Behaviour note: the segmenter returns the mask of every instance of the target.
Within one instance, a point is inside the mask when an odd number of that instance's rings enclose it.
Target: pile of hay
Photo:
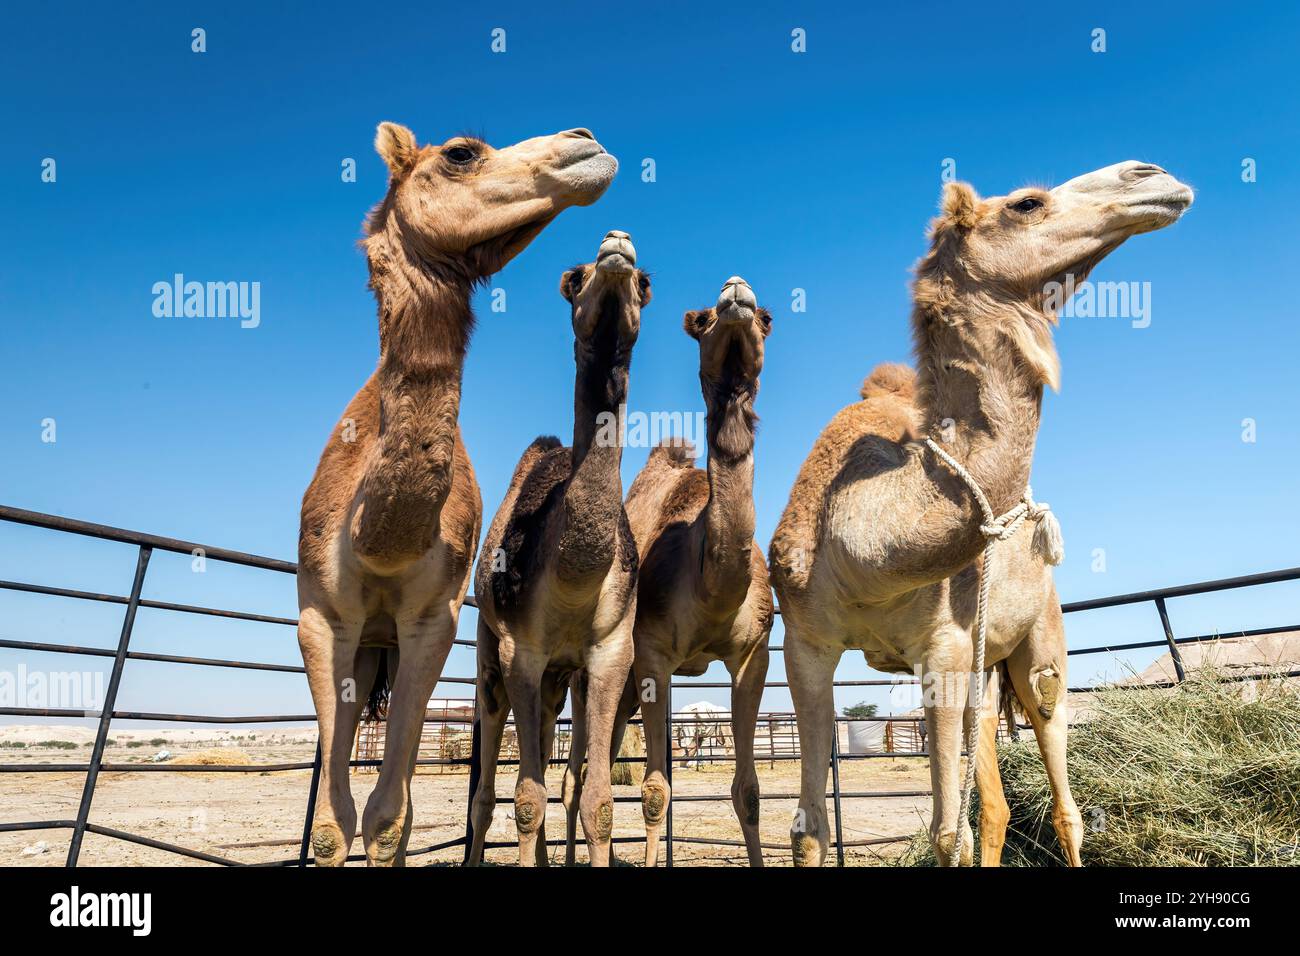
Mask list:
[[[1294,683],[1279,679],[1250,682],[1227,682],[1211,671],[1201,671],[1174,689],[1111,689],[1098,694],[1088,703],[1093,718],[1071,729],[1069,749],[1070,786],[1084,818],[1083,862],[1085,866],[1211,866],[1300,865],[1300,696]],[[1051,822],[1051,801],[1045,772],[1034,743],[1002,747],[999,762],[1011,816],[1002,864],[1028,866],[1064,865]],[[899,862],[912,865],[934,865],[927,839],[916,839]]]
[[[172,764],[210,766],[248,766],[254,763],[250,756],[243,751],[235,748],[222,748],[218,747],[201,750],[190,753],[183,753],[166,762]]]
[[[645,776],[645,764],[643,760],[638,762],[615,762],[611,769],[611,785],[640,786]],[[641,726],[637,724],[629,724],[626,729],[620,750],[619,756],[645,758],[644,736]]]

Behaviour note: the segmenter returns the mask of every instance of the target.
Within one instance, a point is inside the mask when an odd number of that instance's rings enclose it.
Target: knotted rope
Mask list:
[[[1019,503],[1000,517],[995,517],[983,491],[972,475],[934,440],[927,437],[924,442],[970,489],[980,509],[983,520],[979,530],[985,537],[982,565],[978,571],[979,584],[976,625],[977,639],[972,672],[974,676],[972,717],[966,730],[967,759],[951,865],[960,867],[965,824],[968,818],[971,794],[976,772],[979,728],[983,704],[988,599],[992,577],[991,568],[996,542],[1011,538],[1027,519],[1035,522],[1034,546],[1048,565],[1059,565],[1063,557],[1063,541],[1059,524],[1048,504],[1035,502],[1028,485]]]

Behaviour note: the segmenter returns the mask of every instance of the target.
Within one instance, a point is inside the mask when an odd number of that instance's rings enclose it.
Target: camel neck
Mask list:
[[[918,398],[925,434],[937,441],[967,469],[982,488],[994,512],[1001,515],[1021,497],[1028,482],[1041,412],[1042,385],[1035,381],[1008,341],[985,342],[978,330],[995,330],[1019,319],[1014,306],[1008,305],[1006,317],[984,317],[976,324],[950,314],[931,333],[927,347],[919,357]]]
[[[733,611],[743,603],[750,584],[751,558],[755,528],[755,510],[753,496],[754,463],[752,453],[735,460],[724,460],[715,455],[711,448],[707,469],[709,484],[709,498],[703,513],[702,590],[707,597],[721,606],[728,612]]]
[[[750,582],[750,562],[755,526],[753,491],[754,466],[753,451],[757,418],[751,407],[757,391],[757,379],[740,374],[734,366],[737,359],[733,353],[724,364],[721,376],[716,380],[701,374],[701,383],[707,409],[709,499],[703,514],[704,537],[702,558],[703,588],[706,595],[729,608],[742,604]]]
[[[609,315],[602,315],[591,339],[575,341],[575,416],[570,475],[564,494],[564,525],[560,539],[561,576],[571,582],[602,581],[619,548],[618,538],[623,520],[621,468],[631,350],[618,339],[617,303],[611,297],[602,308],[611,310]]]
[[[469,282],[445,276],[409,257],[391,237],[381,233],[368,242],[372,286],[379,306],[380,357],[375,377],[379,403],[378,431],[361,485],[364,503],[354,542],[361,554],[399,556],[402,560],[424,552],[437,534],[441,510],[451,487],[463,365],[473,321]]]

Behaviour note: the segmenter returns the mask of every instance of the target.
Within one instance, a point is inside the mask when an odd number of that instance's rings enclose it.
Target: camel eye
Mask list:
[[[444,151],[443,154],[451,163],[458,165],[464,165],[472,162],[475,158],[475,152],[471,149],[465,146],[454,146]]]
[[[1043,202],[1037,198],[1027,197],[1012,205],[1011,208],[1023,214],[1028,214],[1044,206]]]

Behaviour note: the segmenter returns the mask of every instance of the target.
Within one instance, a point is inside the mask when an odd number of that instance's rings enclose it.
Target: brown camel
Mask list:
[[[754,540],[753,453],[757,417],[753,410],[771,319],[743,278],[732,277],[724,284],[715,307],[685,313],[684,330],[699,343],[700,378],[707,411],[708,471],[693,467],[695,450],[683,442],[656,446],[629,491],[625,507],[641,559],[634,641],[634,673],[623,696],[614,733],[615,753],[627,722],[639,704],[645,728],[646,774],[642,789],[642,806],[647,835],[645,865],[654,867],[671,792],[667,774],[671,743],[667,735],[668,685],[673,675],[698,676],[714,661],[723,661],[731,677],[736,768],[731,793],[752,867],[764,864],[759,843],[759,788],[753,753],[755,726],[767,671],[773,602],[762,552]],[[566,792],[581,789],[581,751],[573,749],[566,775]],[[574,849],[570,822],[569,855]]]
[[[579,810],[592,866],[608,866],[613,819],[609,753],[615,712],[633,661],[632,630],[636,605],[637,551],[623,506],[620,469],[631,353],[639,332],[641,310],[651,299],[649,278],[636,267],[635,251],[627,233],[612,231],[601,242],[596,261],[564,272],[559,291],[570,302],[576,364],[574,436],[571,449],[549,436],[537,438],[521,456],[505,498],[488,531],[474,582],[479,603],[478,650],[478,696],[482,766],[478,788],[473,798],[470,863],[479,863],[495,803],[495,770],[508,711],[514,712],[520,759],[514,802],[521,866],[548,863],[544,827],[547,799],[545,772],[552,750],[556,721],[575,673],[572,736],[594,757]]]
[[[879,369],[868,388],[896,393],[848,407],[825,428],[801,470],[770,548],[771,573],[784,617],[787,671],[797,715],[803,760],[800,804],[791,833],[795,865],[820,866],[829,844],[824,791],[835,717],[831,682],[843,651],[859,648],[873,668],[921,675],[930,742],[934,809],[930,831],[940,863],[969,862],[972,843],[964,820],[962,860],[951,861],[957,838],[962,733],[973,658],[971,589],[948,581],[976,561],[984,545],[980,513],[967,486],[928,446],[901,436],[930,435],[971,474],[999,516],[1025,495],[1045,384],[1057,388],[1059,365],[1050,330],[1056,319],[1052,282],[1082,281],[1097,263],[1131,236],[1171,225],[1191,205],[1192,191],[1158,167],[1129,161],[1088,173],[1051,190],[1031,188],[983,200],[965,183],[945,186],[941,214],[932,225],[930,250],[917,267],[912,322],[918,368],[914,410],[905,398],[909,377]],[[1065,770],[1064,659],[1052,615],[1024,609],[1026,623],[1011,628],[995,617],[1019,613],[1022,594],[1009,576],[1009,594],[994,589],[986,669],[1006,661],[1014,691],[1034,725],[1057,798],[1053,820],[1075,863],[1082,825],[1068,793]],[[1034,536],[1021,532],[1028,541],[1001,544],[995,562],[1009,562]]]
[[[377,370],[353,399],[327,445],[302,504],[299,550],[299,641],[318,718],[323,763],[311,837],[317,865],[338,867],[346,861],[357,823],[347,769],[356,728],[368,696],[375,704],[390,691],[386,745],[378,783],[364,811],[363,840],[369,865],[403,865],[411,827],[410,782],[428,702],[454,638],[481,524],[480,494],[457,425],[463,363],[474,320],[469,303],[473,286],[506,265],[566,207],[593,203],[611,182],[618,164],[584,128],[532,139],[501,150],[465,136],[421,148],[408,128],[386,122],[379,126],[375,145],[391,172],[387,196],[370,214],[364,246],[379,310],[380,354]]]

